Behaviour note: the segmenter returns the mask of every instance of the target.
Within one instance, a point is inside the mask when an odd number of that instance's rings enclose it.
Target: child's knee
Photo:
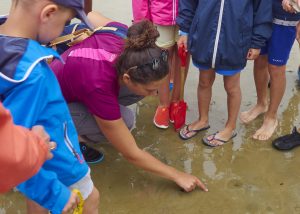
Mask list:
[[[212,87],[214,80],[215,79],[200,79],[199,82],[199,88],[203,89],[207,89]]]
[[[286,73],[285,75],[286,66],[285,65],[281,66],[273,65],[269,64],[269,69],[271,78],[280,78],[285,77]]]
[[[224,85],[225,90],[228,95],[237,95],[241,93],[240,85],[237,83],[236,84],[232,83],[234,84],[226,83]]]
[[[92,192],[86,200],[85,199],[85,204],[86,206],[91,208],[92,207],[96,209],[98,208],[100,200],[100,194],[96,187],[94,187]]]

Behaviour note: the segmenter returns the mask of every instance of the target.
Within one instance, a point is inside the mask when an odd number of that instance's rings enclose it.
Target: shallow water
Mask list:
[[[137,116],[136,127],[133,132],[140,147],[145,149],[164,162],[184,171],[192,173],[202,179],[207,185],[209,189],[208,194],[198,190],[188,194],[181,192],[175,184],[148,173],[131,165],[126,161],[112,148],[108,146],[100,148],[104,151],[106,157],[103,163],[92,166],[92,176],[95,184],[101,193],[101,202],[100,209],[101,213],[110,214],[152,213],[163,214],[188,213],[186,214],[211,213],[300,213],[300,175],[299,171],[300,159],[300,148],[289,152],[278,152],[271,147],[271,140],[264,142],[255,141],[251,137],[255,130],[260,127],[263,118],[260,117],[250,124],[245,126],[239,123],[237,128],[238,134],[233,143],[214,149],[208,148],[201,143],[201,139],[205,134],[215,132],[223,127],[227,117],[226,110],[226,100],[221,77],[218,76],[214,85],[210,116],[211,129],[188,141],[181,141],[172,129],[162,131],[154,127],[152,119],[157,103],[157,99],[153,97],[145,99],[136,106]],[[297,68],[300,56],[297,44],[295,43],[287,69],[287,87],[285,95],[279,110],[280,123],[272,139],[283,134],[290,132],[294,124],[298,125],[300,95],[297,83]],[[131,0],[119,0],[111,1],[97,0],[94,8],[115,19],[129,24],[131,19]],[[198,78],[198,72],[195,68],[191,68],[185,93],[185,98],[189,106],[187,122],[191,122],[197,115],[197,104],[196,89]],[[247,67],[242,74],[241,81],[243,97],[241,110],[245,110],[255,103],[256,96],[252,74],[252,62]],[[0,197],[0,214],[25,213],[25,205],[20,194],[12,192]],[[0,0],[0,13],[8,12],[9,0]]]

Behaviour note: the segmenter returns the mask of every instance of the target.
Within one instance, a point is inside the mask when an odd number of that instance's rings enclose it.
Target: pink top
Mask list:
[[[59,60],[56,60],[50,65],[57,77],[61,87],[64,96],[67,102],[79,102],[84,104],[89,110],[93,114],[104,120],[115,120],[121,118],[120,108],[118,103],[119,85],[117,72],[114,66],[115,61],[124,48],[124,40],[121,36],[108,32],[101,32],[95,34],[78,44],[73,46],[63,53],[62,57],[66,64],[62,64]],[[127,26],[116,22],[110,22],[107,26],[117,27],[127,31]]]
[[[133,15],[134,21],[135,22],[139,21],[143,19],[148,19],[154,23],[154,24],[166,26],[176,25],[176,20],[178,13],[178,0],[132,0]]]

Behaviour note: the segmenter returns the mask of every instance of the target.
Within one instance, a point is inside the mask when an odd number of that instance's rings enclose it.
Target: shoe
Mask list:
[[[273,147],[279,150],[290,150],[298,146],[300,146],[300,133],[298,132],[296,127],[294,127],[291,134],[286,135],[278,138],[273,141],[272,143]]]
[[[174,123],[174,116],[175,118],[174,114],[175,110],[178,106],[179,102],[173,102],[170,104],[169,111],[169,119],[171,123]]]
[[[216,147],[221,146],[227,143],[231,140],[237,136],[237,134],[234,130],[232,133],[231,137],[229,139],[225,140],[217,138],[216,136],[219,132],[218,131],[216,132],[215,133],[203,138],[202,140],[205,145],[212,147]],[[216,141],[218,142],[217,144],[213,144],[212,141]]]
[[[91,164],[96,163],[97,163],[101,162],[104,158],[104,154],[88,146],[84,143],[80,142],[80,149],[83,155],[86,162]]]
[[[208,125],[202,128],[198,129],[191,130],[189,126],[191,125],[186,125],[180,130],[179,135],[179,137],[183,140],[187,140],[193,137],[197,134],[202,131],[204,131],[210,128],[210,126]],[[189,136],[187,135],[192,134]]]
[[[154,123],[156,127],[164,129],[167,129],[169,125],[169,108],[167,107],[163,107],[159,106],[158,108],[157,106],[156,112],[154,117],[153,122]]]

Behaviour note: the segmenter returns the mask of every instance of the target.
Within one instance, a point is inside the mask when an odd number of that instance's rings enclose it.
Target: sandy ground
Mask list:
[[[184,213],[188,214],[213,213],[300,213],[300,185],[299,180],[300,148],[289,152],[278,152],[271,147],[271,140],[264,142],[253,141],[251,137],[255,130],[260,127],[263,117],[258,118],[247,126],[238,123],[238,135],[231,144],[215,149],[208,148],[200,142],[205,134],[215,132],[223,127],[227,117],[226,99],[221,76],[218,76],[214,85],[210,116],[211,129],[188,141],[181,141],[172,129],[161,131],[153,126],[152,119],[157,103],[157,98],[148,98],[139,103],[136,108],[137,122],[133,132],[140,147],[148,151],[164,162],[197,176],[206,183],[210,191],[206,193],[198,191],[187,194],[180,191],[175,184],[145,172],[129,164],[111,147],[101,147],[106,156],[104,162],[91,166],[93,179],[101,194],[100,213],[113,214],[152,213],[163,214],[171,214]],[[299,63],[299,52],[297,44],[295,44],[287,68],[287,87],[285,95],[279,110],[279,125],[272,139],[290,131],[294,124],[298,125],[300,95],[298,90],[296,69]],[[96,0],[94,9],[118,21],[130,24],[131,20],[131,0],[116,0],[112,1]],[[196,90],[198,82],[198,71],[191,66],[185,92],[185,98],[189,106],[187,121],[192,121],[197,115],[197,101]],[[255,103],[256,96],[252,72],[253,64],[250,62],[242,74],[241,81],[243,97],[241,110],[245,110]],[[0,214],[25,213],[25,206],[20,194],[12,192],[0,197]],[[7,13],[10,0],[0,0],[0,14]]]

